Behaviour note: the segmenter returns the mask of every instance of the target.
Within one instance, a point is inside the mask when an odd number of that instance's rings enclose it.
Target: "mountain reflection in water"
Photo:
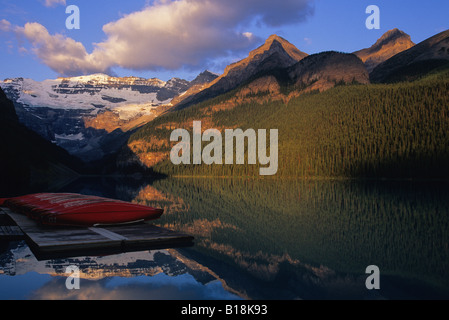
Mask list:
[[[114,299],[134,298],[153,299],[355,299],[421,299],[448,298],[449,271],[449,187],[440,183],[382,182],[261,180],[188,178],[184,179],[169,178],[150,182],[114,180],[88,180],[78,181],[60,191],[67,191],[111,197],[142,204],[164,208],[165,214],[154,224],[188,233],[195,237],[195,244],[192,248],[174,249],[100,257],[88,257],[45,262],[44,272],[38,263],[11,258],[11,250],[2,252],[0,263],[0,285],[7,272],[7,255],[11,264],[28,266],[25,270],[46,274],[62,272],[63,267],[72,263],[82,265],[83,279],[79,293],[70,293],[65,287],[65,277],[56,277],[30,294],[29,298],[82,298],[95,291],[98,297]],[[378,265],[381,275],[381,290],[367,290],[365,268],[370,265]]]
[[[183,257],[174,250],[160,250],[126,253],[108,256],[83,257],[37,261],[27,245],[23,242],[9,243],[9,248],[0,255],[0,264],[1,268],[0,279],[0,299],[109,299],[114,300],[123,299],[155,299],[159,300],[180,299],[241,299],[229,289],[225,290],[222,282],[200,266],[192,262],[187,264],[183,262]],[[80,271],[80,290],[67,290],[66,285],[67,277],[72,274],[66,273],[66,268],[71,265],[77,266]],[[19,283],[22,290],[16,291]]]

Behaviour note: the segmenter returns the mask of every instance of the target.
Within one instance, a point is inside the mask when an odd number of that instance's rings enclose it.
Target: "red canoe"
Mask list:
[[[163,210],[118,200],[109,199],[95,196],[91,196],[69,193],[40,193],[25,196],[7,199],[3,201],[3,206],[7,207],[16,212],[27,215],[30,218],[36,220],[45,225],[72,226],[82,226],[109,225],[129,223],[140,221],[144,221],[157,219],[163,214]]]

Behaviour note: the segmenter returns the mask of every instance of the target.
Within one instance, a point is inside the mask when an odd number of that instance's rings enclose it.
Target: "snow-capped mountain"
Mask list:
[[[165,82],[158,79],[148,79],[133,77],[118,78],[102,74],[93,74],[93,75],[68,78],[61,78],[39,82],[30,79],[18,78],[4,80],[0,85],[11,100],[22,105],[27,108],[44,107],[53,109],[76,110],[90,111],[90,115],[95,115],[103,108],[119,112],[128,110],[128,106],[142,110],[149,111],[156,106],[169,103],[174,96],[183,92],[189,88],[189,81],[175,78]]]
[[[186,91],[192,86],[205,81],[212,81],[216,76],[207,71],[192,81],[175,78],[165,81],[154,78],[150,79],[135,77],[114,77],[103,74],[45,80],[40,82],[24,78],[5,79],[0,85],[9,99],[13,101],[19,121],[45,138],[66,149],[71,153],[87,161],[96,160],[115,150],[111,142],[117,137],[122,137],[123,132],[128,131],[147,122],[159,114],[161,109],[165,110],[175,96],[179,95]],[[102,124],[103,119],[108,119],[108,123]],[[120,147],[118,142],[115,147]]]

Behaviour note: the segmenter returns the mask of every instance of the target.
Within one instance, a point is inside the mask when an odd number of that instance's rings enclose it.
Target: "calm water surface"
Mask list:
[[[194,247],[174,248],[100,256],[91,256],[38,260],[24,241],[0,243],[0,299],[284,299],[449,299],[449,186],[443,183],[324,181],[297,181],[222,179],[167,179],[150,182],[130,180],[92,178],[75,182],[59,191],[99,195],[164,208],[164,216],[154,224],[191,234],[195,237]],[[64,269],[69,265],[78,265],[81,271],[80,290],[66,290]],[[365,268],[374,264],[380,268],[380,290],[367,290]]]

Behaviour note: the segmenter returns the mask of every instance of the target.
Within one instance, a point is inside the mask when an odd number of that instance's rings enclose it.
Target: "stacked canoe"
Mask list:
[[[0,200],[0,205],[4,206],[15,212],[23,214],[34,220],[44,225],[61,226],[80,226],[87,227],[101,225],[113,225],[131,223],[158,219],[163,213],[163,209],[155,208],[123,201],[88,195],[84,195],[72,193],[39,193]]]

